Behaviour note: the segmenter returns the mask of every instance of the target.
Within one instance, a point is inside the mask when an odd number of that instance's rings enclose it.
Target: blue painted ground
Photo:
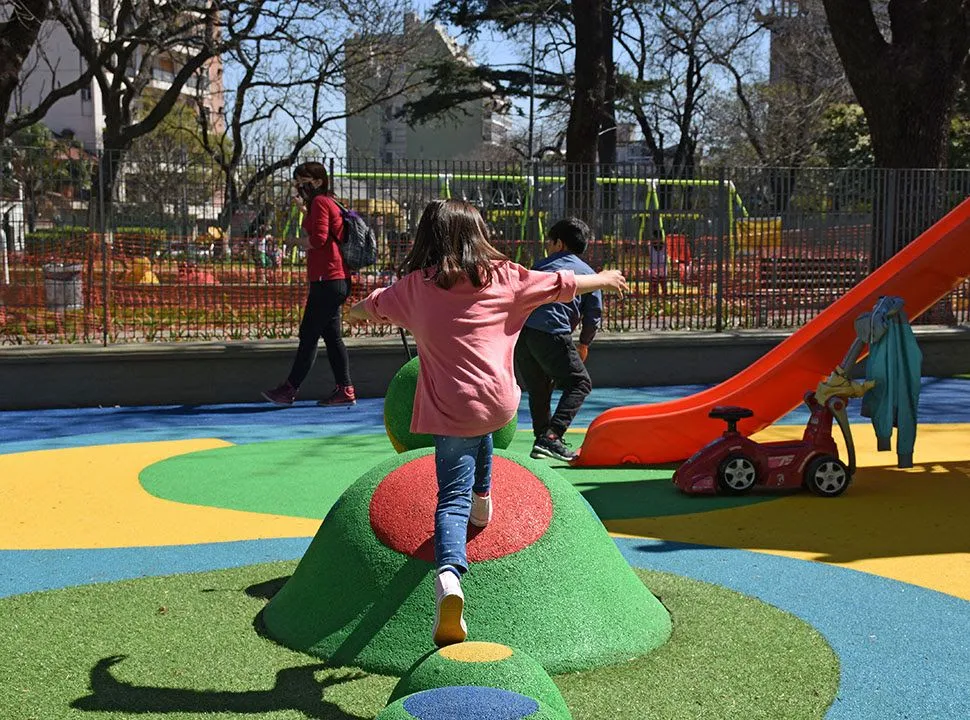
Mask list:
[[[83,446],[200,438],[218,438],[236,444],[326,436],[383,432],[383,399],[365,399],[352,408],[320,408],[312,401],[302,401],[289,408],[280,408],[263,403],[226,405],[99,408],[0,412],[0,453]],[[699,384],[651,388],[595,388],[573,423],[576,428],[585,427],[604,410],[621,405],[647,404],[683,397],[708,388]],[[970,380],[924,378],[919,407],[921,421],[942,422],[970,422]],[[779,420],[779,424],[805,424],[809,415],[801,406]],[[531,427],[527,403],[524,398],[519,410],[519,428],[526,431]],[[850,421],[866,422],[859,414],[860,401],[850,403]]]
[[[804,619],[820,632],[838,654],[841,665],[840,686],[835,701],[826,716],[827,720],[893,719],[934,720],[970,719],[970,602],[924,588],[831,565],[745,551],[639,539],[616,541],[621,551],[632,565],[677,574],[720,585],[759,599]]]
[[[308,546],[311,538],[269,539],[231,542],[134,548],[33,550],[0,550],[0,597],[104,582],[224,569],[260,563],[301,558]]]

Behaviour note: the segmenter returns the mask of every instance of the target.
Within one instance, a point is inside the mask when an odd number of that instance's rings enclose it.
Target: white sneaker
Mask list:
[[[463,642],[467,636],[467,628],[463,615],[464,598],[458,576],[450,571],[446,570],[437,575],[435,582],[435,589],[436,601],[433,631],[433,641],[436,646],[441,647],[452,644]]]
[[[469,519],[470,524],[481,528],[487,526],[492,519],[493,511],[493,506],[491,494],[482,497],[473,491],[472,498],[471,509]]]

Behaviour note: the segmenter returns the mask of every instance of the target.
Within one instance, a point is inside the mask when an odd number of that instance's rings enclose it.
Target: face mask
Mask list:
[[[297,191],[300,196],[306,200],[310,199],[314,195],[315,189],[310,181],[305,181],[297,186]]]

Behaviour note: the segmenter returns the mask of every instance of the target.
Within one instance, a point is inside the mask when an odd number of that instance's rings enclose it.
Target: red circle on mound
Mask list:
[[[532,472],[510,460],[495,455],[493,459],[491,491],[495,510],[491,522],[483,530],[470,525],[466,552],[471,563],[503,557],[524,549],[542,537],[552,520],[552,502],[548,489]],[[377,538],[387,547],[407,555],[434,563],[433,537],[437,490],[434,455],[430,454],[411,461],[389,473],[376,488],[369,507],[370,523]]]

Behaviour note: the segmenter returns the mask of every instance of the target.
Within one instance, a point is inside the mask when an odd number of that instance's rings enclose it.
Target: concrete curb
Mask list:
[[[261,402],[260,391],[280,383],[288,372],[295,352],[296,340],[251,342],[117,345],[108,347],[79,345],[0,347],[0,410],[103,406],[178,405]],[[717,383],[742,370],[786,338],[790,332],[775,331],[703,332],[704,331],[600,334],[593,346],[587,363],[594,386],[609,387]],[[346,338],[355,386],[359,397],[382,397],[392,376],[407,359],[399,337],[395,335],[379,338]],[[944,377],[970,372],[970,327],[916,326],[915,331],[924,355],[923,375]],[[304,399],[326,396],[334,386],[323,348],[300,396]]]

